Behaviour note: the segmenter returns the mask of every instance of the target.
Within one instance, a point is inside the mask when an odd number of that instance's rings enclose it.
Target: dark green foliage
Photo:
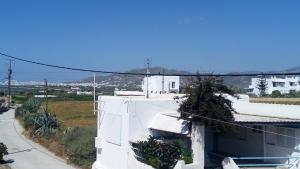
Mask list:
[[[22,121],[23,119],[22,123],[25,129],[27,130],[33,127],[34,125],[34,120],[38,114],[27,114],[23,116]]]
[[[70,161],[74,163],[75,164],[82,166],[91,166],[92,164],[96,159],[95,136],[96,138],[97,132],[97,131],[96,127],[77,127],[73,129],[72,129],[65,134],[62,141],[65,146],[66,146],[68,154],[70,157]]]
[[[271,97],[278,98],[282,97],[282,93],[281,95],[280,91],[276,90],[272,92]]]
[[[234,92],[228,88],[219,80],[213,77],[207,77],[203,78],[199,77],[187,88],[187,94],[182,101],[178,110],[180,113],[180,118],[188,120],[192,122],[200,122],[205,125],[210,127],[216,132],[222,132],[226,130],[232,128],[229,126],[214,120],[209,119],[218,119],[218,120],[230,122],[234,120],[232,113],[234,110],[231,101],[223,96],[226,94],[233,96]]]
[[[94,97],[93,99],[93,96],[89,95],[82,95],[72,94],[68,94],[70,95],[66,95],[66,97],[72,100],[79,101],[93,101]]]
[[[55,131],[59,126],[59,122],[57,118],[49,112],[45,111],[42,113],[38,113],[38,109],[39,110],[42,103],[42,101],[38,99],[34,99],[32,98],[27,101],[20,107],[16,110],[16,117],[18,117],[21,121],[25,129],[32,129],[34,134],[37,135],[49,136],[51,134],[55,132]]]
[[[273,93],[269,95],[265,95],[265,97],[280,98],[300,98],[300,91],[290,90],[289,93],[285,94],[281,94],[280,91],[276,90],[272,92]]]
[[[44,113],[39,113],[30,120],[33,120],[33,130],[34,134],[37,134],[45,136],[49,136],[49,135],[54,133],[57,128],[59,128],[59,122],[55,115],[50,114],[52,113],[46,112],[42,112]]]
[[[178,160],[182,159],[182,153],[179,144],[175,143],[166,143],[160,142],[155,139],[151,136],[150,136],[147,141],[140,141],[136,143],[131,144],[138,160],[151,166],[158,169],[169,169],[173,168],[176,164]]]
[[[41,105],[41,100],[37,99],[34,99],[32,98],[30,99],[23,104],[22,107],[30,113],[37,113],[37,112]]]
[[[38,111],[40,107],[42,102],[40,101],[42,100],[32,98],[30,99],[23,104],[22,107],[18,108],[16,111],[16,117],[23,117],[27,114],[34,114],[38,112],[36,111]]]
[[[8,154],[6,145],[4,145],[4,144],[0,142],[0,163],[4,162],[3,161],[4,154],[5,155],[7,155]]]
[[[258,81],[258,83],[256,87],[259,91],[259,95],[261,96],[265,96],[266,95],[266,91],[268,83],[267,82],[265,77],[263,76],[261,76]]]
[[[192,154],[193,156],[191,148],[189,146],[186,141],[182,140],[184,139],[179,139],[175,141],[173,141],[179,144],[181,151],[182,156],[181,160],[185,161],[185,164],[191,164],[193,161]]]

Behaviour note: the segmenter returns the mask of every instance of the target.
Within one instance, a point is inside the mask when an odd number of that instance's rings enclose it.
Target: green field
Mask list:
[[[93,101],[50,101],[48,104],[48,108],[50,112],[56,115],[60,121],[62,121],[64,126],[68,127],[85,126],[96,126],[96,117],[93,112]]]

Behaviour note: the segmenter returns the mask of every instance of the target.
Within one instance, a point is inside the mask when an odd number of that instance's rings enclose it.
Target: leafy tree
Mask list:
[[[7,155],[8,154],[6,145],[0,142],[0,163],[4,161],[3,160],[4,155]]]
[[[191,136],[192,145],[193,153],[193,159],[194,163],[199,165],[199,169],[204,167],[204,146],[205,126],[211,127],[215,132],[222,132],[230,128],[229,126],[212,119],[215,119],[223,121],[230,122],[234,120],[232,113],[234,110],[232,106],[232,102],[226,98],[225,94],[232,96],[234,95],[234,92],[225,86],[222,81],[216,78],[212,77],[203,77],[205,78],[198,77],[187,89],[187,95],[183,99],[180,104],[178,111],[180,112],[180,118],[190,121],[192,123]]]
[[[234,92],[225,85],[219,80],[213,77],[207,77],[203,78],[199,77],[187,88],[187,94],[182,101],[178,110],[180,113],[180,118],[194,122],[200,122],[206,126],[213,128],[215,132],[222,132],[226,130],[229,126],[216,121],[206,119],[209,118],[216,119],[224,121],[233,121],[232,111],[235,111],[232,107],[232,102],[223,95],[226,94],[234,97]]]
[[[258,80],[257,86],[256,87],[259,91],[259,95],[261,96],[265,96],[266,94],[267,86],[268,84],[265,77],[263,76],[261,76]]]

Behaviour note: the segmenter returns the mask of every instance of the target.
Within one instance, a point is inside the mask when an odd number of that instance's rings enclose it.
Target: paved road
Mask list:
[[[13,169],[76,169],[69,165],[63,160],[59,158],[53,154],[43,147],[29,140],[22,135],[23,128],[20,125],[14,118],[14,112],[16,112],[12,109],[0,115],[0,142],[3,142],[8,148],[9,155],[5,156],[5,160],[12,161],[8,165]]]

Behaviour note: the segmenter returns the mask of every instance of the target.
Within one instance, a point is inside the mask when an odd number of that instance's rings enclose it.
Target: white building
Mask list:
[[[215,139],[214,144],[208,144],[205,151],[214,153],[224,157],[228,156],[229,153],[236,164],[240,167],[248,167],[250,168],[266,166],[276,168],[296,169],[294,166],[299,163],[300,159],[300,106],[296,105],[265,104],[261,103],[251,103],[243,101],[235,100],[234,99],[233,106],[236,111],[233,115],[237,124],[245,127],[238,127],[237,131],[232,133],[224,134],[220,136],[213,136],[207,132],[206,135],[206,142],[211,142]],[[299,169],[300,164],[297,168]]]
[[[155,76],[145,77],[142,82],[142,90],[146,93],[148,88],[149,95],[150,94],[160,94],[175,93],[179,93],[180,80],[179,76],[157,76],[159,75]]]
[[[203,160],[202,162],[207,167],[221,165],[222,160],[226,157],[240,157],[232,160],[239,166],[245,165],[245,160],[241,164],[239,158],[251,160],[246,164],[256,166],[268,164],[276,166],[292,165],[300,160],[300,139],[300,119],[300,106],[292,105],[263,104],[259,103],[250,103],[247,96],[241,96],[239,99],[231,98],[235,112],[233,112],[235,123],[242,127],[237,127],[235,132],[224,133],[221,135],[214,134],[209,128],[205,128],[205,138],[202,152],[193,152],[201,155]],[[93,165],[93,169],[151,169],[153,168],[138,161],[135,156],[130,143],[135,141],[144,140],[150,135],[158,137],[190,139],[190,133],[186,121],[178,119],[179,114],[177,111],[179,104],[172,98],[179,95],[173,94],[151,96],[148,100],[143,96],[99,96],[98,101],[98,125],[97,136],[95,143],[97,150],[97,159]],[[178,169],[204,169],[194,164],[186,165],[179,161],[175,168]]]
[[[97,159],[93,166],[93,169],[152,169],[152,167],[142,163],[136,159],[130,143],[133,142],[147,139],[149,135],[156,136],[160,136],[178,138],[186,138],[189,131],[185,121],[183,120],[178,120],[177,113],[178,103],[173,98],[176,94],[169,94],[167,95],[159,95],[146,99],[145,96],[99,96],[98,101],[98,124],[97,137],[95,142],[97,150]],[[175,114],[177,116],[171,116]]]
[[[283,77],[285,78],[274,77],[266,78],[267,85],[266,94],[272,94],[272,92],[277,90],[282,94],[286,94],[292,91],[299,91],[300,89],[300,77],[298,76],[294,77]],[[255,95],[259,95],[259,91],[257,87],[260,78],[252,78],[251,81],[251,83],[248,89],[247,88],[248,92],[255,94]]]

